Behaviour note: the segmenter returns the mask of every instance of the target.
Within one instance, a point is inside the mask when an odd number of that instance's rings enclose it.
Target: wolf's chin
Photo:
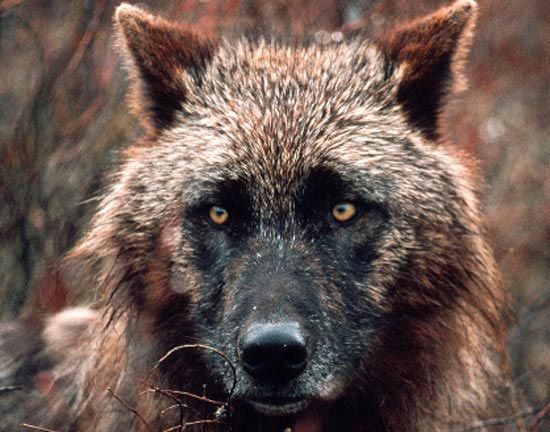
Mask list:
[[[273,418],[280,418],[289,417],[289,427],[284,429],[284,431],[297,432],[320,432],[322,431],[329,405],[306,399],[285,403],[270,403],[266,401],[249,401],[248,403],[259,413],[265,416]]]
[[[312,404],[308,406],[306,410],[298,415],[291,428],[291,432],[321,432],[323,429],[328,411],[330,406],[322,403],[321,404],[313,402]]]

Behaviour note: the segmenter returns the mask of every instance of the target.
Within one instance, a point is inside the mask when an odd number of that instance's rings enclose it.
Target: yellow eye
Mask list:
[[[342,202],[335,205],[332,210],[332,215],[335,220],[342,223],[349,221],[356,215],[357,209],[355,205],[351,203],[347,202]]]
[[[212,206],[209,211],[209,216],[212,222],[217,225],[222,225],[226,223],[228,219],[229,215],[227,211],[223,208],[216,206]]]

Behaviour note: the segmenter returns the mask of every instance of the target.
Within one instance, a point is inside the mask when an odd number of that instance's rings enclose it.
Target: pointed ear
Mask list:
[[[410,122],[421,130],[424,135],[434,140],[438,137],[437,129],[439,113],[449,92],[459,90],[465,86],[461,71],[463,63],[469,51],[477,14],[477,3],[473,0],[458,0],[451,6],[440,10],[426,17],[413,21],[386,34],[379,42],[398,78],[398,101],[404,109]]]
[[[199,35],[185,25],[168,21],[150,14],[139,8],[123,3],[116,9],[115,24],[121,48],[129,66],[135,102],[147,125],[157,131],[170,125],[174,118],[176,111],[180,109],[191,87],[199,86],[203,74],[215,51],[214,44]]]

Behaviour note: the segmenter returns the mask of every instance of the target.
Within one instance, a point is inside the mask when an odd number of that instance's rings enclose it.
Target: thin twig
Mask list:
[[[38,426],[25,423],[23,423],[19,426],[26,428],[35,430],[43,432],[58,432],[51,429],[46,428]]]
[[[164,391],[173,394],[181,396],[189,397],[197,400],[216,405],[225,405],[225,402],[215,400],[189,392],[170,389],[164,389]],[[147,389],[139,394],[140,396],[148,392],[157,392],[156,388],[148,383],[145,384],[152,388]]]
[[[529,380],[535,375],[537,375],[543,373],[546,369],[544,365],[540,365],[530,370],[529,370],[520,375],[513,380],[513,384],[517,387],[523,385],[524,382]]]
[[[522,419],[533,416],[540,419],[539,414],[544,411],[547,415],[550,410],[550,402],[548,402],[541,406],[535,407],[531,407],[508,417],[497,418],[482,420],[476,422],[471,424],[468,428],[460,430],[462,432],[469,432],[488,427],[510,424]]]
[[[167,391],[163,389],[156,387],[149,383],[150,382],[145,381],[145,385],[149,386],[152,390],[165,396],[175,401],[179,409],[179,425],[184,425],[184,413],[183,408],[187,408],[195,411],[194,409],[185,404],[179,399],[175,396],[171,394]],[[183,432],[183,426],[180,428],[180,432]]]
[[[227,355],[221,351],[213,347],[202,344],[187,344],[174,347],[161,357],[151,369],[148,373],[145,379],[147,381],[151,374],[165,361],[173,354],[184,349],[200,349],[210,351],[220,356],[224,359],[231,369],[233,379],[232,386],[228,394],[225,405],[227,410],[226,423],[228,426],[228,430],[231,430],[231,412],[230,407],[231,401],[237,382],[237,378],[236,369]],[[179,423],[183,425],[183,422]]]
[[[74,49],[64,71],[60,72],[60,76],[65,74],[69,76],[73,74],[82,61],[85,53],[91,44],[100,28],[99,24],[102,16],[105,10],[105,0],[95,1],[91,16],[86,23],[87,28],[83,30],[83,32]]]
[[[538,423],[544,418],[550,415],[550,402],[547,402],[534,417],[530,425],[530,432],[536,432]]]
[[[149,372],[146,377],[146,379],[165,361],[173,354],[178,351],[186,349],[202,349],[210,351],[215,353],[223,358],[227,363],[230,367],[232,372],[233,377],[233,381],[231,389],[228,395],[227,405],[229,404],[235,388],[237,381],[236,369],[227,355],[221,351],[213,347],[207,345],[199,344],[186,344],[184,345],[177,346],[168,351],[165,355],[161,357]]]
[[[151,427],[142,415],[134,408],[130,406],[122,399],[117,395],[114,392],[111,388],[107,388],[107,391],[118,401],[126,408],[133,413],[136,417],[140,419],[145,426],[149,431],[153,432],[153,430]]]
[[[170,432],[174,431],[178,429],[184,428],[188,426],[202,425],[207,424],[224,424],[221,421],[213,419],[211,420],[206,419],[204,420],[199,420],[183,423],[185,424],[174,426],[164,430],[163,432]]]

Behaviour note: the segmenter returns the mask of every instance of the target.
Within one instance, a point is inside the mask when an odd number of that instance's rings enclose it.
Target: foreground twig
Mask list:
[[[188,426],[192,426],[210,424],[223,424],[223,422],[219,420],[211,419],[212,420],[206,419],[204,420],[199,420],[187,422],[181,425],[175,426],[164,430],[163,432],[172,432],[178,429],[180,429],[180,430],[184,429]]]
[[[550,415],[550,402],[547,402],[534,417],[530,425],[530,432],[536,432],[538,423],[545,417]]]
[[[19,426],[26,428],[35,430],[43,432],[58,432],[51,429],[46,428],[38,426],[25,423],[23,423]]]
[[[112,396],[114,398],[118,401],[126,408],[133,413],[136,417],[140,419],[145,426],[149,431],[153,432],[153,430],[151,427],[142,415],[134,408],[130,406],[122,399],[117,395],[114,392],[111,388],[107,388],[107,390]]]
[[[145,378],[145,382],[148,383],[149,378],[154,371],[160,367],[162,363],[175,353],[182,350],[189,349],[200,349],[213,352],[223,358],[230,368],[231,368],[233,381],[225,403],[221,404],[226,410],[226,416],[225,421],[228,426],[228,430],[231,430],[230,423],[230,407],[231,401],[237,382],[237,376],[236,369],[227,355],[221,351],[211,346],[200,344],[186,344],[174,347],[161,357],[151,369]],[[176,401],[180,407],[180,425],[176,429],[179,427],[181,432],[190,423],[184,424],[181,409],[181,402],[173,394],[178,394],[177,391],[169,390],[163,390],[162,393]],[[220,420],[200,420],[201,424],[217,422]],[[212,403],[216,403],[216,401],[210,400],[207,398],[203,398],[202,400]],[[197,394],[191,397],[193,397],[201,399]],[[190,393],[184,394],[182,391],[181,395],[191,395]],[[151,388],[156,389],[152,385],[148,384]]]
[[[497,418],[482,420],[472,423],[468,428],[460,430],[462,432],[469,432],[488,427],[499,426],[513,423],[519,420],[529,417],[535,417],[539,421],[550,412],[550,402],[548,402],[543,405],[536,407],[531,407],[508,417]],[[544,415],[540,416],[541,412]]]
[[[222,357],[230,367],[232,371],[233,379],[232,387],[229,393],[229,397],[231,397],[234,391],[236,384],[236,371],[235,367],[230,360],[226,354],[219,350],[213,347],[207,345],[199,344],[187,344],[183,345],[180,345],[173,348],[160,358],[147,375],[146,379],[165,361],[173,354],[178,351],[186,349],[201,349],[213,352]]]
[[[212,404],[217,405],[225,405],[225,402],[220,401],[208,398],[207,397],[198,395],[194,393],[184,391],[169,389],[162,389],[166,392],[176,395],[188,397],[193,399]],[[140,396],[146,393],[151,392],[158,392],[158,389],[153,386],[149,383],[145,382],[145,384],[151,388],[145,390],[139,394]]]
[[[179,399],[175,396],[169,393],[169,391],[156,387],[149,383],[150,382],[145,381],[145,384],[149,386],[152,390],[165,396],[176,402],[176,405],[179,409],[179,424],[180,432],[183,432],[184,428],[183,423],[184,425],[184,413],[183,408],[193,409],[186,404],[185,404]]]

